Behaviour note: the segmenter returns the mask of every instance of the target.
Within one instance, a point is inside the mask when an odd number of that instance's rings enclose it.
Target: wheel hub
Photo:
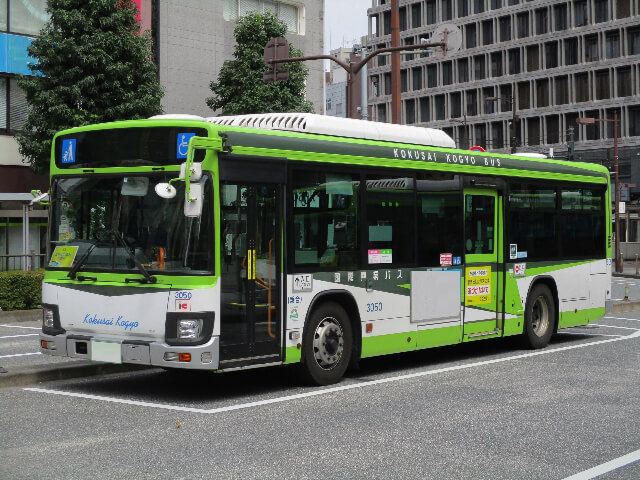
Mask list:
[[[540,296],[536,300],[533,306],[532,311],[532,327],[533,331],[537,336],[542,337],[546,332],[549,327],[550,322],[549,315],[549,307],[544,297]]]
[[[340,360],[343,354],[344,346],[343,332],[341,327],[335,318],[327,317],[321,321],[315,331],[313,345],[315,358],[319,366],[328,370],[334,367]]]

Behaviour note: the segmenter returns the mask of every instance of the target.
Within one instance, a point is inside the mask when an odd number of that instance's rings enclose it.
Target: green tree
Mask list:
[[[24,130],[17,137],[21,154],[36,172],[48,172],[52,138],[58,130],[94,123],[148,117],[162,112],[160,101],[164,93],[157,79],[157,69],[152,58],[151,39],[148,33],[138,35],[137,8],[132,0],[48,0],[47,11],[51,17],[27,51],[36,61],[28,66],[34,76],[19,76],[18,85],[24,90],[29,107]]]
[[[218,80],[210,82],[210,88],[214,95],[206,99],[207,105],[214,110],[220,110],[225,115],[277,112],[313,112],[313,104],[304,98],[306,76],[308,75],[308,68],[301,62],[288,63],[289,73],[289,80],[267,83],[263,82],[263,74],[267,69],[264,59],[264,47],[270,39],[276,37],[285,37],[286,25],[269,12],[264,14],[251,13],[240,18],[234,31],[236,46],[234,53],[234,60],[226,61],[219,72]],[[302,56],[302,52],[290,45],[290,57]]]

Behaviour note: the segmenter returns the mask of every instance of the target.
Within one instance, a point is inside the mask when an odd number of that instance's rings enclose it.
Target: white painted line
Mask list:
[[[316,389],[308,392],[227,406],[209,409],[203,409],[122,399],[118,398],[38,388],[24,388],[23,390],[41,393],[104,401],[108,402],[162,409],[205,414],[216,414],[285,402],[344,391],[385,384],[398,381],[424,377],[441,373],[445,373],[516,360],[582,348],[631,339],[640,338],[640,331],[629,335],[551,349],[550,348],[522,354],[442,368],[368,381],[343,385],[322,389]]]
[[[0,358],[6,358],[13,357],[26,356],[37,355],[41,355],[41,352],[35,352],[31,353],[26,353],[18,354],[4,355],[0,356]]]
[[[599,337],[620,337],[623,335],[602,334],[598,333],[592,334],[593,333],[579,332],[572,332],[560,330],[557,334],[563,334],[578,335],[582,336]]]
[[[613,460],[592,468],[566,478],[563,480],[589,480],[607,473],[640,460],[640,449]]]
[[[26,326],[8,325],[0,325],[0,329],[1,327],[8,328],[13,328],[26,329],[41,330],[41,327],[32,327]]]
[[[601,327],[615,328],[620,329],[630,330],[638,332],[640,332],[640,329],[636,328],[627,327],[621,326],[608,325],[602,324],[597,324],[593,323],[590,325],[593,325]]]
[[[13,338],[22,337],[37,336],[40,334],[35,333],[33,334],[23,334],[4,336],[0,336],[0,339]]]
[[[607,316],[606,316],[602,318],[609,319],[615,319],[633,321],[640,321],[640,319],[627,318],[623,317]]]

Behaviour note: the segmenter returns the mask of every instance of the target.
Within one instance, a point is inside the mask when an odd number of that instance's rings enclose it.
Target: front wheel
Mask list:
[[[555,302],[550,290],[545,284],[537,284],[531,291],[527,299],[525,313],[523,339],[526,346],[533,349],[543,348],[548,344],[553,333],[556,314],[555,313]]]
[[[351,326],[347,315],[343,307],[333,302],[325,302],[314,310],[305,329],[303,340],[303,348],[302,357],[304,373],[309,381],[318,385],[328,385],[338,382],[344,374],[350,361],[353,344]]]

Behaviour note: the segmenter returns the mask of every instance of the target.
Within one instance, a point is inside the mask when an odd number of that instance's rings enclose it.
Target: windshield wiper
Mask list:
[[[145,277],[146,281],[144,282],[155,283],[157,282],[157,278],[149,273],[143,265],[139,261],[131,250],[131,249],[124,239],[119,231],[114,229],[112,233],[121,244],[138,270],[140,270],[141,274]]]
[[[78,271],[96,247],[102,240],[102,238],[98,238],[89,246],[87,250],[74,266],[70,270],[67,276],[68,278],[75,279]]]

